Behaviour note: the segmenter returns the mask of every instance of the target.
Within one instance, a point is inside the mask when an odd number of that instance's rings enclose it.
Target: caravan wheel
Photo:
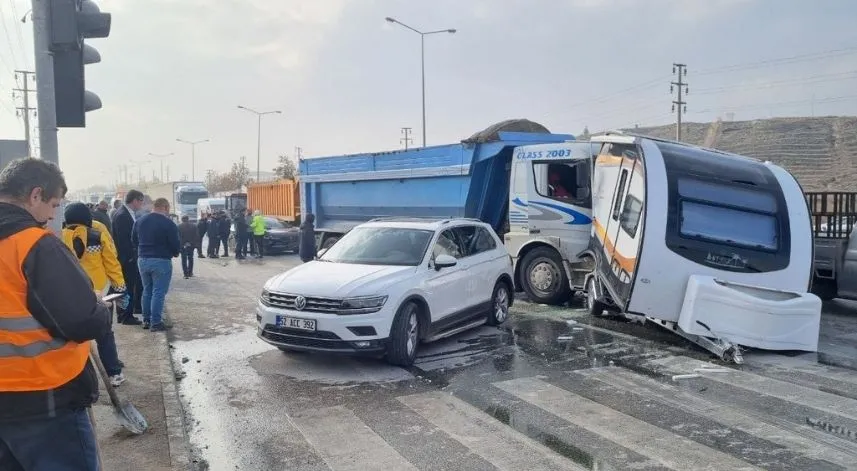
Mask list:
[[[590,315],[595,316],[602,316],[605,309],[604,303],[598,300],[598,293],[596,289],[596,276],[591,276],[587,282],[586,287],[586,295],[587,305]]]

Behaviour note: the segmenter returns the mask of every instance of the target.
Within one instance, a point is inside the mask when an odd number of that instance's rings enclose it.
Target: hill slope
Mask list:
[[[795,175],[805,190],[826,190],[857,191],[857,117],[827,117],[811,118],[804,117],[711,123],[683,123],[682,141],[702,146],[708,135],[714,139],[712,147],[726,151],[771,161],[786,168]],[[675,125],[654,127],[642,127],[627,131],[663,138],[675,139]]]

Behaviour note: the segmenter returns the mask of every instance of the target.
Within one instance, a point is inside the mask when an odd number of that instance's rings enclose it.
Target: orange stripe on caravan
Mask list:
[[[634,166],[634,161],[625,157],[614,156],[605,154],[601,154],[596,157],[595,165],[605,167],[618,167],[625,163],[630,167],[634,167],[634,173],[643,176],[643,166],[641,165]]]
[[[613,255],[613,257],[622,269],[626,271],[629,275],[634,273],[636,261],[636,257],[627,257],[621,254],[616,250],[613,242],[607,237],[606,230],[597,219],[593,219],[593,225],[596,231],[596,235],[602,242],[607,252]]]

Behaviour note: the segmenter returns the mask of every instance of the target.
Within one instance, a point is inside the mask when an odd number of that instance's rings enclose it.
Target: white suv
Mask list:
[[[407,366],[413,363],[419,343],[437,340],[486,323],[496,325],[505,321],[513,300],[512,259],[491,227],[479,221],[466,219],[429,220],[409,219],[385,219],[362,224],[353,229],[316,260],[294,268],[267,281],[257,306],[258,334],[261,339],[283,350],[385,354],[390,363]]]

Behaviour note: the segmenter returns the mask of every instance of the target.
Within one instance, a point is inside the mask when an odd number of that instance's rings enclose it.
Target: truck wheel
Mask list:
[[[568,300],[571,294],[568,278],[563,267],[562,260],[556,251],[547,247],[539,247],[526,254],[522,261],[521,284],[531,301],[542,304],[558,305]]]
[[[837,298],[837,285],[835,280],[829,280],[825,279],[823,280],[814,280],[812,286],[811,292],[824,301],[828,301]]]
[[[407,302],[400,307],[395,317],[390,331],[389,344],[386,356],[389,363],[399,366],[407,367],[412,365],[415,359],[418,346],[420,341],[419,337],[420,325],[419,306],[413,302]]]
[[[334,245],[334,244],[341,238],[337,236],[333,236],[325,239],[322,245],[322,249],[328,249]]]

